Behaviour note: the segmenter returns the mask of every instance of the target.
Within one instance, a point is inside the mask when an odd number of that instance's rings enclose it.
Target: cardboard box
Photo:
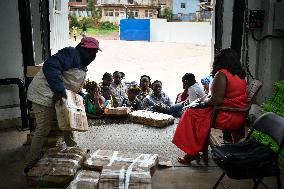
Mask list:
[[[83,167],[87,169],[92,170],[100,171],[104,168],[109,167],[123,167],[127,168],[130,166],[134,166],[138,168],[149,169],[151,174],[152,175],[153,175],[157,167],[158,163],[158,155],[156,154],[144,154],[138,153],[126,152],[107,150],[98,150],[93,153],[87,155],[86,160],[83,164]]]
[[[101,174],[99,184],[99,189],[121,188],[134,189],[151,189],[151,176],[149,170],[145,170],[138,167],[127,167],[129,168],[123,167],[115,167],[112,166],[108,167],[104,167]]]
[[[64,99],[58,101],[55,105],[59,129],[65,131],[87,131],[88,129],[88,123],[84,105],[83,100],[83,98],[79,95],[69,90],[66,90],[67,95],[67,99],[62,98]]]
[[[78,172],[75,178],[69,185],[67,188],[68,189],[97,189],[98,187],[100,175],[100,173],[95,171],[82,170]]]
[[[27,66],[27,70],[26,77],[32,78],[36,76],[35,75],[39,72],[39,70],[42,68],[43,64],[38,64],[40,65],[31,66]]]
[[[74,177],[77,171],[82,165],[82,162],[86,159],[84,159],[87,153],[87,149],[82,149],[75,147],[70,147],[66,148],[53,148],[48,150],[43,158],[37,162],[31,170],[27,173],[27,177],[28,185],[31,186],[54,187],[67,187]]]
[[[132,122],[157,127],[164,127],[170,125],[174,123],[174,117],[170,115],[156,112],[149,111],[143,110],[137,110],[139,111],[134,111],[129,114],[129,118]]]
[[[38,185],[46,187],[67,187],[69,184],[73,179],[79,167],[79,165],[78,161],[70,159],[66,159],[52,158],[46,157],[42,159],[28,172],[27,177],[28,185],[31,186],[38,186]]]
[[[121,116],[128,115],[131,111],[129,107],[118,107],[116,108],[105,108],[104,113],[104,114],[108,115]]]

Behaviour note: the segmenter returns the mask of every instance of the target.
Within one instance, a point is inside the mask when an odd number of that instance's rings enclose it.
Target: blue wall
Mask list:
[[[123,40],[135,40],[150,41],[150,19],[121,19],[120,22],[120,39]]]
[[[199,5],[198,5],[200,1],[198,0],[173,0],[173,14],[183,13],[184,14],[194,13],[199,10]],[[185,8],[181,8],[181,3],[186,3]]]

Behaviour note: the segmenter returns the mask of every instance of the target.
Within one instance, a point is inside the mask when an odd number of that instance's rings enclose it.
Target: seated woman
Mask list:
[[[103,81],[99,83],[99,84],[101,91],[101,95],[103,95],[103,92],[104,86],[110,86],[110,85],[113,81],[113,77],[111,73],[105,72],[103,75],[102,80]]]
[[[148,94],[152,92],[152,89],[150,88],[151,86],[151,82],[149,81],[151,81],[150,77],[146,75],[142,75],[140,79],[140,88],[141,90],[137,97],[142,101],[143,101],[143,100]]]
[[[113,79],[114,79],[110,86],[116,101],[118,105],[122,103],[122,101],[126,96],[127,98],[126,92],[127,94],[127,87],[121,82],[125,75],[123,72],[115,71],[113,74]]]
[[[118,106],[117,102],[116,102],[111,89],[110,86],[104,86],[102,91],[102,95],[105,99],[105,107],[109,108],[113,107],[117,107]]]
[[[203,90],[196,81],[195,78],[194,74],[190,73],[186,73],[182,78],[183,85],[184,91],[179,99],[176,100],[179,101],[179,102],[171,106],[170,111],[171,114],[177,117],[179,117],[182,115],[183,107],[186,105],[188,105],[195,100],[199,98],[201,98],[205,96],[205,94]],[[186,91],[186,95],[185,93]]]
[[[124,98],[120,106],[128,107],[132,108],[130,109],[135,111],[141,109],[142,109],[142,102],[141,100],[137,98],[138,93],[139,95],[140,90],[139,86],[135,85],[133,85],[129,87],[128,90],[127,95],[129,96],[126,98]]]
[[[204,148],[209,133],[211,117],[212,115],[214,106],[227,106],[239,108],[243,108],[247,106],[246,84],[245,77],[245,72],[241,66],[238,54],[233,49],[224,49],[214,58],[212,76],[214,77],[211,89],[211,96],[202,100],[209,107],[205,108],[187,108],[181,117],[177,127],[172,142],[187,154],[183,157],[178,158],[179,163],[189,163],[194,160],[199,160],[199,153],[203,150],[208,150]],[[239,112],[230,112],[220,111],[216,121],[216,128],[223,129],[238,129],[243,125],[245,117],[245,113]],[[208,164],[208,159],[204,155],[203,159],[205,164]]]
[[[85,104],[87,116],[89,118],[96,118],[101,117],[104,112],[105,105],[105,101],[104,97],[100,95],[100,88],[96,82],[87,80],[87,81],[84,87],[86,89],[87,93],[85,96]]]
[[[162,82],[157,80],[155,81],[154,81],[152,85],[153,89],[153,92],[146,96],[143,101],[143,109],[156,112],[165,113],[169,114],[169,110],[172,104],[172,102],[168,96],[162,91]]]

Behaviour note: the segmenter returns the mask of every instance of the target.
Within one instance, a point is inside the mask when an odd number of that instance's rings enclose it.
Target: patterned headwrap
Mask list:
[[[201,78],[201,82],[204,86],[205,85],[210,83],[210,76],[206,77],[202,79]]]
[[[129,85],[128,91],[130,91],[134,93],[137,93],[138,94],[141,90],[139,86],[135,84],[130,86]]]

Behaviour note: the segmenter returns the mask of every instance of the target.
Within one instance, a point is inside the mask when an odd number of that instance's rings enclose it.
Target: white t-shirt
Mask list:
[[[188,95],[187,100],[189,104],[195,100],[204,96],[205,94],[204,90],[200,87],[198,83],[195,83],[195,84],[188,88],[188,92],[187,93]]]

